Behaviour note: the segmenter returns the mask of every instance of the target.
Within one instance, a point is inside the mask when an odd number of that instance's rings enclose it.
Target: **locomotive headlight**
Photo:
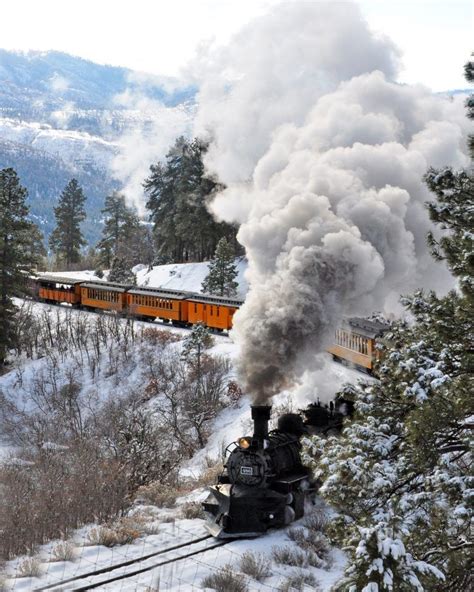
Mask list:
[[[250,446],[250,439],[245,437],[238,439],[238,444],[241,448],[246,449],[248,449]]]

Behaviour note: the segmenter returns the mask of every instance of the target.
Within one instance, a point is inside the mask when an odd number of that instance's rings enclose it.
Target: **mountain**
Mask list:
[[[124,134],[144,130],[152,124],[151,115],[143,110],[135,99],[172,108],[180,108],[193,103],[196,89],[180,85],[174,79],[139,73],[123,68],[97,64],[74,56],[54,51],[19,53],[0,49],[0,168],[11,166],[16,169],[28,191],[32,217],[39,223],[46,236],[54,226],[54,207],[61,191],[72,177],[77,178],[88,199],[86,204],[88,216],[83,228],[86,237],[93,245],[100,236],[100,211],[107,193],[121,186],[111,171],[111,163],[120,150],[120,137]]]

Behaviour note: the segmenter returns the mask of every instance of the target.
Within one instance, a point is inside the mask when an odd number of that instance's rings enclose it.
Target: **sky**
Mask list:
[[[2,3],[2,26],[0,36],[0,48],[20,50],[59,50],[102,63],[124,66],[137,70],[161,75],[178,76],[192,58],[200,44],[212,42],[223,44],[248,21],[263,13],[281,0],[82,0],[78,2],[70,0],[17,0]],[[473,36],[474,0],[397,0],[361,0],[359,4],[372,28],[391,37],[402,50],[404,69],[400,77],[400,82],[425,84],[435,91],[467,87],[462,75],[462,66],[474,49]]]

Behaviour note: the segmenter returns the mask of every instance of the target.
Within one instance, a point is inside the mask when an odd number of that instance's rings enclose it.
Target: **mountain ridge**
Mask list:
[[[138,72],[122,67],[103,65],[58,51],[41,51],[19,52],[0,49],[0,168],[14,167],[28,190],[31,215],[39,224],[46,238],[54,227],[54,207],[63,188],[72,177],[77,178],[87,196],[86,209],[88,218],[83,226],[84,235],[91,245],[98,241],[101,231],[101,211],[106,195],[120,187],[121,183],[114,178],[111,163],[120,150],[120,137],[126,133],[140,133],[153,123],[154,114],[140,110],[140,100],[170,108],[183,108],[194,103],[196,89],[175,79]]]

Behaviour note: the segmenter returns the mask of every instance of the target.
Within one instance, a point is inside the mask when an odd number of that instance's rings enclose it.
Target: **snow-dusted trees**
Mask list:
[[[27,217],[29,212],[26,202],[27,192],[25,188],[21,186],[20,181],[15,171],[11,168],[0,170],[0,366],[4,362],[8,349],[13,346],[15,338],[15,322],[14,318],[15,308],[12,301],[12,296],[21,296],[27,292],[27,277],[41,254],[41,242],[42,238],[38,229]]]
[[[86,198],[81,187],[76,179],[71,179],[62,192],[58,202],[58,206],[54,208],[56,222],[56,226],[49,238],[49,245],[53,252],[59,260],[63,261],[68,269],[71,264],[80,262],[80,252],[82,247],[86,245],[86,241],[83,237],[80,225],[86,218],[86,213],[84,207]]]
[[[468,82],[474,82],[474,61],[471,60],[465,64],[465,77]],[[471,94],[466,102],[467,111],[467,115],[470,120],[474,119],[474,94]],[[472,158],[474,158],[474,134],[469,135],[469,146]],[[474,56],[474,53],[471,55]]]
[[[224,236],[218,243],[213,259],[209,262],[209,272],[202,284],[202,292],[222,296],[235,296],[238,285],[235,279],[238,274],[235,262],[235,250]]]
[[[205,143],[197,139],[190,141],[181,136],[173,145],[166,156],[166,161],[150,166],[150,176],[144,181],[144,187],[148,197],[147,207],[150,211],[156,249],[161,262],[203,261],[212,257],[217,243],[222,236],[226,236],[231,240],[235,240],[236,229],[224,223],[216,222],[206,208],[206,202],[221,186],[213,179],[206,177],[203,160],[207,147]]]
[[[420,291],[402,301],[414,317],[412,324],[394,324],[383,347],[378,381],[361,385],[352,392],[356,395],[354,420],[347,425],[341,439],[313,440],[309,449],[311,458],[318,458],[317,468],[324,481],[321,492],[339,512],[332,525],[332,534],[336,542],[347,550],[351,562],[336,590],[348,592],[458,591],[472,589],[472,553],[474,545],[470,533],[473,511],[474,482],[471,453],[473,441],[472,375],[474,343],[473,274],[474,180],[472,173],[445,170],[427,172],[426,181],[436,198],[429,206],[430,218],[445,230],[441,239],[429,238],[435,258],[445,261],[458,283],[459,288],[443,298]]]
[[[114,191],[112,194],[106,197],[104,208],[102,212],[104,216],[104,225],[101,239],[97,245],[99,267],[109,269],[113,266],[114,259],[129,270],[138,263],[150,263],[154,257],[150,232],[146,225],[142,225],[134,209],[127,206],[124,195]]]
[[[191,363],[195,363],[199,364],[205,349],[206,350],[212,345],[213,340],[208,327],[201,323],[194,324],[188,337],[184,340],[182,354],[183,359],[191,361]]]
[[[132,285],[136,285],[136,277],[130,267],[130,264],[124,256],[117,256],[113,258],[111,268],[108,277],[108,281],[115,282]]]

